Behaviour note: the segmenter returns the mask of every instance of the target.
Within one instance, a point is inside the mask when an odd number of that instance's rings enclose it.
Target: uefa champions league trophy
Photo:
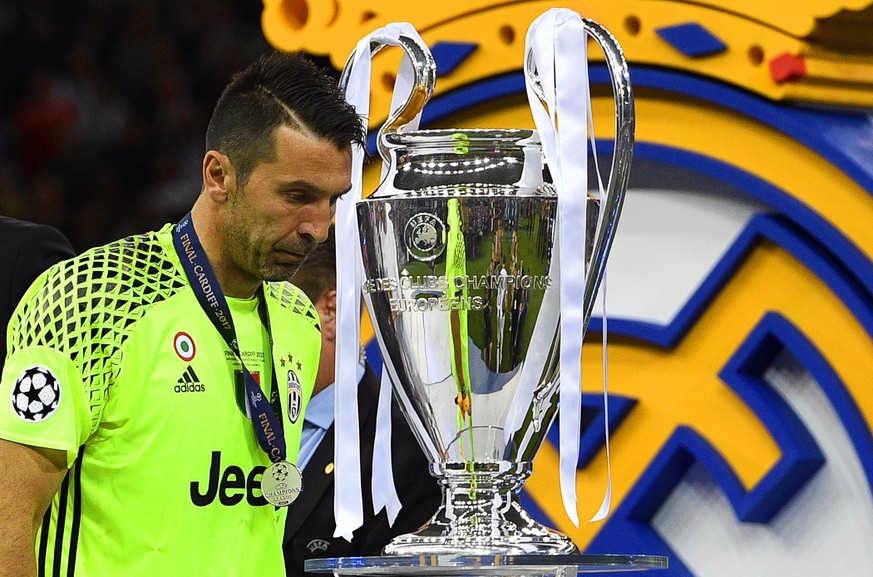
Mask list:
[[[443,504],[429,524],[416,532],[395,538],[383,551],[388,556],[443,555],[575,555],[579,551],[568,537],[535,523],[514,497],[531,470],[531,463],[558,410],[560,302],[556,299],[559,250],[584,250],[580,247],[558,247],[557,199],[536,131],[519,129],[402,130],[426,103],[435,83],[434,62],[426,46],[410,37],[400,39],[415,68],[415,85],[405,107],[394,112],[378,134],[378,149],[388,168],[379,189],[356,205],[365,277],[363,289],[384,362],[406,414],[444,491]],[[616,227],[628,179],[633,143],[634,110],[627,66],[620,47],[608,31],[593,21],[584,20],[586,31],[602,46],[611,75],[616,109],[616,141],[604,202],[588,194],[586,264],[588,274],[584,294],[584,322],[587,326]],[[523,374],[533,374],[535,387],[515,430],[508,431],[508,416]],[[524,367],[536,353],[546,359],[533,369]],[[525,74],[538,81],[533,64],[526,61]]]

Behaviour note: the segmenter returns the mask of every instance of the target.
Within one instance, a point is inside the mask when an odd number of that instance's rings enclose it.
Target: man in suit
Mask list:
[[[336,332],[335,230],[331,227],[327,240],[311,254],[291,281],[310,296],[320,316],[322,333],[322,353],[312,398],[306,412],[298,464],[303,468],[303,491],[289,509],[284,545],[287,575],[295,577],[307,575],[303,570],[304,560],[314,558],[380,555],[383,547],[395,536],[414,531],[429,521],[441,502],[441,494],[437,482],[429,473],[427,460],[400,411],[396,401],[392,401],[392,458],[395,486],[403,508],[390,528],[385,510],[374,516],[369,480],[372,476],[372,462],[379,384],[379,378],[365,361],[359,368],[359,385],[358,392],[364,522],[355,532],[352,542],[333,537],[335,527],[333,503],[334,499],[333,463],[335,442],[333,420],[334,397],[333,392]]]
[[[75,253],[70,243],[62,233],[52,227],[3,216],[0,216],[0,373],[4,365],[6,354],[6,328],[11,316],[19,301],[35,279],[50,266],[62,260],[72,257]]]

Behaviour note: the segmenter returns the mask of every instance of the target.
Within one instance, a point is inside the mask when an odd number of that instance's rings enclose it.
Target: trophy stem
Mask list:
[[[499,462],[433,463],[432,468],[443,489],[443,504],[429,523],[414,533],[399,536],[392,540],[382,552],[387,555],[454,554],[483,555],[505,554],[509,555],[530,554],[578,554],[578,549],[569,538],[536,522],[523,510],[514,497],[530,471],[528,463]]]

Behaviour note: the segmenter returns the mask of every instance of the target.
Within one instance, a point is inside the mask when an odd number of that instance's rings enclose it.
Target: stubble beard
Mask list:
[[[290,282],[301,267],[310,253],[315,249],[318,243],[302,241],[303,245],[291,247],[291,251],[308,255],[300,263],[282,264],[273,261],[272,250],[263,251],[258,249],[259,245],[252,236],[251,222],[248,215],[249,211],[245,201],[248,191],[239,188],[231,201],[232,216],[225,222],[227,249],[237,267],[262,282]]]
[[[268,263],[261,263],[260,270],[261,271],[263,280],[269,282],[292,282],[292,280],[301,267],[303,263],[292,264],[294,265],[274,265],[272,266]]]

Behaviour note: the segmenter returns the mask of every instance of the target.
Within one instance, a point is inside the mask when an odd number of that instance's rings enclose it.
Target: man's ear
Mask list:
[[[324,293],[315,305],[321,314],[322,325],[321,327],[324,338],[333,341],[336,339],[336,314],[337,292],[334,288]]]
[[[224,203],[228,197],[228,192],[235,183],[235,177],[233,168],[228,157],[220,152],[214,150],[206,151],[203,163],[203,175],[204,191],[207,196],[215,202],[220,203]]]

